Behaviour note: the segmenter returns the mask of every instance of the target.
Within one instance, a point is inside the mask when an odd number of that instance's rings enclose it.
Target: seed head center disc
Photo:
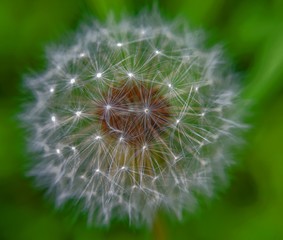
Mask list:
[[[131,84],[127,83],[116,87],[110,87],[108,91],[103,96],[106,103],[104,106],[99,106],[98,111],[99,118],[101,119],[103,132],[112,137],[126,142],[133,145],[143,145],[148,142],[158,138],[169,124],[171,118],[170,107],[169,103],[164,96],[163,96],[158,88],[151,87],[147,87],[143,84]]]

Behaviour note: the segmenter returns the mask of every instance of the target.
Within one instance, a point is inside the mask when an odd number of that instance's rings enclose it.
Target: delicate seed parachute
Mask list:
[[[27,79],[26,82],[34,97],[23,114],[23,118],[31,133],[29,139],[32,151],[38,154],[29,173],[35,177],[38,184],[47,189],[49,194],[55,197],[58,207],[71,200],[80,204],[82,210],[88,213],[90,222],[106,225],[114,218],[128,218],[130,223],[138,225],[145,223],[150,224],[157,210],[165,209],[181,217],[183,209],[192,210],[196,201],[194,196],[199,194],[211,196],[216,184],[225,182],[225,168],[232,162],[227,152],[233,136],[232,131],[240,126],[235,122],[233,100],[236,94],[232,76],[219,48],[204,49],[200,32],[193,32],[178,22],[168,23],[155,14],[144,14],[136,18],[127,18],[117,23],[110,20],[105,24],[92,23],[82,27],[72,41],[48,51],[48,66],[42,74]]]

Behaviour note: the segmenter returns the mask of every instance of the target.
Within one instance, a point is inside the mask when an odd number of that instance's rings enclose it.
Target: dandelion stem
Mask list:
[[[153,223],[153,235],[155,240],[165,240],[167,239],[166,234],[167,236],[165,229],[164,223],[159,215],[160,214],[157,214]]]

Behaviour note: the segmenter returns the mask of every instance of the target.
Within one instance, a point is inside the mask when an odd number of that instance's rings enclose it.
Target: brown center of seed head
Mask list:
[[[143,84],[132,84],[126,83],[116,87],[111,87],[104,95],[105,106],[99,106],[97,112],[102,124],[102,131],[113,138],[135,146],[144,145],[155,139],[157,140],[168,125],[171,124],[171,116],[169,103],[161,93],[159,89],[151,86],[147,87]]]

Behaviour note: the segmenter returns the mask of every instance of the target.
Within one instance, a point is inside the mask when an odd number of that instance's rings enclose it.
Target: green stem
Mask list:
[[[167,236],[165,228],[164,223],[159,215],[160,214],[157,214],[153,223],[153,227],[152,232],[153,230],[153,237],[154,235],[153,239],[156,240],[166,240],[167,238]]]

